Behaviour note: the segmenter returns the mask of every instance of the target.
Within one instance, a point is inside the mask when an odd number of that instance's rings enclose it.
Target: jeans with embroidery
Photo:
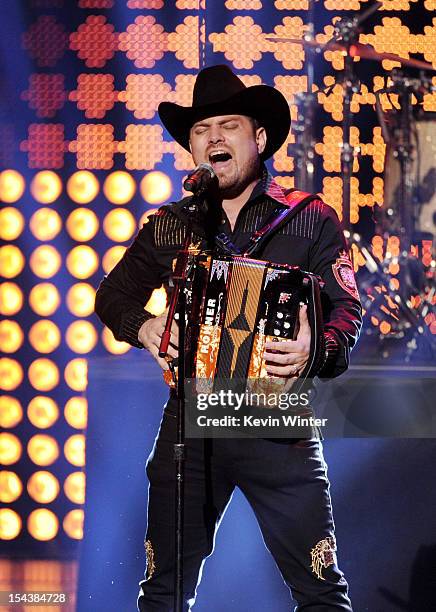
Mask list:
[[[319,439],[289,440],[286,444],[271,440],[246,438],[248,439],[186,439],[184,561],[184,610],[188,611],[195,601],[196,589],[204,559],[212,553],[216,527],[222,517],[235,487],[239,487],[253,509],[262,532],[265,544],[273,556],[285,581],[298,605],[296,610],[318,612],[333,610],[351,611],[347,582],[336,564],[334,529],[326,468]],[[175,466],[173,458],[173,445],[176,439],[175,407],[170,404],[165,409],[159,434],[147,464],[147,474],[150,481],[147,531],[146,538],[147,568],[145,580],[141,582],[137,608],[142,612],[169,612],[173,610],[175,555],[174,536],[175,498]]]

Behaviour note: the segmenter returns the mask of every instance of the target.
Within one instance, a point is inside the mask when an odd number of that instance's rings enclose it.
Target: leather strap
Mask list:
[[[317,199],[318,195],[296,190],[286,193],[287,207],[283,208],[284,204],[278,204],[269,216],[266,223],[259,229],[253,233],[244,248],[239,248],[234,245],[225,233],[218,234],[215,238],[216,244],[221,251],[230,255],[236,255],[251,256],[254,252],[258,250],[265,241],[276,233],[281,227],[302,210],[312,201]]]
[[[312,201],[317,198],[316,194],[296,190],[290,192],[285,196],[288,203],[288,208],[283,209],[282,207],[275,209],[268,219],[266,224],[261,228],[253,233],[247,245],[244,250],[244,256],[252,255],[255,251],[259,249],[262,244],[282,227],[286,223],[308,205]]]

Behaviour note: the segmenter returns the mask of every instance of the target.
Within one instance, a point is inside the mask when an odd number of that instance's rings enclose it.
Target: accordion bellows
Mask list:
[[[231,381],[242,381],[251,388],[261,385],[263,391],[279,391],[287,380],[268,376],[263,356],[266,340],[277,341],[295,339],[298,333],[299,309],[301,303],[307,303],[310,311],[314,275],[291,266],[235,256],[223,256],[215,257],[205,254],[198,256],[188,285],[189,321],[187,340],[187,351],[186,376],[196,378],[202,385],[202,392],[213,391],[218,383],[221,388]]]

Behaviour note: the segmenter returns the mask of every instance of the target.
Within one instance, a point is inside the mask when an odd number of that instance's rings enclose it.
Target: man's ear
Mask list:
[[[259,155],[261,155],[265,149],[267,140],[267,136],[266,131],[264,127],[259,127],[256,131],[256,139],[257,147]]]

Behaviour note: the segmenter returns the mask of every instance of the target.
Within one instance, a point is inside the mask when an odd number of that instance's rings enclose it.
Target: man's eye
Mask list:
[[[238,124],[236,123],[227,123],[229,124],[225,124],[224,127],[225,129],[229,129],[232,130],[237,128],[238,126]]]
[[[206,132],[207,128],[205,127],[198,127],[194,129],[194,132],[196,135],[200,135]]]

